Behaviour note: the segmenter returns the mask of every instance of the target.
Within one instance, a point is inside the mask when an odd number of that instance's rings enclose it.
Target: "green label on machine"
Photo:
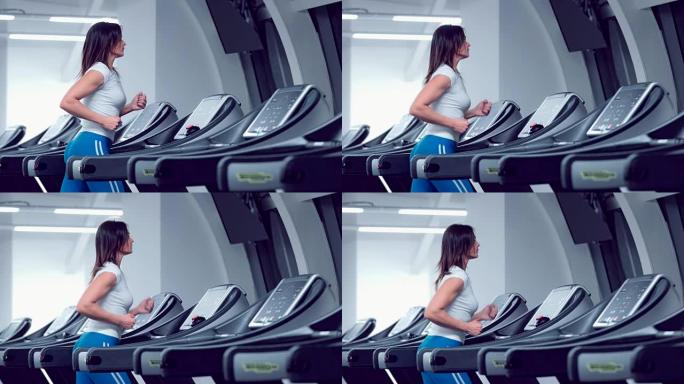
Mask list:
[[[498,175],[499,173],[500,168],[498,167],[487,167],[486,169],[486,173],[494,175]]]
[[[146,176],[154,176],[155,172],[155,169],[146,168],[144,169],[143,170],[143,175]]]
[[[151,359],[149,360],[148,361],[148,365],[153,368],[160,368],[161,366],[161,360]]]
[[[496,368],[504,368],[505,366],[505,360],[493,359],[492,360],[492,365]]]
[[[279,369],[279,364],[272,363],[268,362],[258,362],[254,363],[246,363],[242,365],[244,372],[250,372],[258,374],[269,374],[274,372]]]
[[[236,177],[238,181],[251,184],[263,184],[273,180],[273,175],[269,173],[261,172],[248,172],[244,173],[237,173]]]
[[[587,364],[587,368],[589,372],[600,373],[613,373],[622,371],[624,368],[624,366],[620,364],[612,362],[607,362],[603,363],[591,363]]]
[[[601,181],[608,181],[613,180],[617,178],[617,173],[605,170],[598,170],[596,171],[582,171],[580,174],[581,178],[586,180]]]

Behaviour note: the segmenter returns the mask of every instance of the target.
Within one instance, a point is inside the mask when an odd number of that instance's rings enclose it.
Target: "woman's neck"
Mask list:
[[[109,69],[113,68],[113,64],[115,59],[114,55],[112,55],[110,54],[107,59],[107,62],[105,63]]]

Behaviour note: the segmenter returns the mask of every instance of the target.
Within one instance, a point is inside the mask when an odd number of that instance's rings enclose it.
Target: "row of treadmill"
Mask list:
[[[248,302],[244,291],[237,285],[226,284],[209,288],[196,304],[184,310],[180,297],[172,293],[164,292],[153,297],[154,307],[151,313],[136,316],[135,326],[123,334],[120,346],[74,350],[74,345],[82,332],[86,318],[69,307],[50,323],[28,335],[31,319],[16,319],[0,333],[0,380],[2,384],[25,383],[75,383],[75,371],[99,372],[117,372],[128,375],[132,382],[156,383],[160,382],[193,383],[196,378],[211,377],[215,383],[252,382],[279,382],[340,383],[339,351],[342,342],[341,323],[341,310],[326,281],[317,275],[301,275],[284,279],[266,296],[253,303]]]
[[[338,168],[341,144],[341,115],[333,116],[323,94],[313,85],[300,85],[278,89],[259,107],[246,114],[242,111],[240,103],[234,96],[227,94],[212,95],[201,100],[191,113],[179,119],[174,106],[166,102],[152,102],[131,121],[117,130],[110,155],[95,157],[70,157],[65,165],[64,148],[80,129],[80,119],[65,114],[39,135],[20,143],[25,131],[24,127],[10,127],[0,135],[0,192],[58,192],[65,173],[74,179],[89,181],[122,180],[130,191],[183,191],[193,188],[227,191],[323,191],[340,190],[340,177],[329,172],[330,165]]]
[[[594,304],[588,292],[581,285],[565,285],[551,290],[541,304],[529,310],[525,299],[517,293],[502,294],[493,301],[499,310],[496,318],[484,324],[480,336],[467,336],[462,347],[418,349],[429,322],[422,317],[423,307],[413,307],[403,317],[386,329],[368,337],[375,323],[371,320],[361,320],[351,329],[366,336],[362,340],[344,342],[342,349],[343,377],[347,384],[363,383],[394,384],[422,383],[420,372],[451,373],[467,373],[473,383],[533,383],[554,381],[562,383],[633,382],[684,383],[684,371],[680,366],[684,353],[684,309],[672,283],[664,275],[654,274],[626,279],[611,295]]]
[[[477,191],[622,190],[639,190],[674,191],[684,189],[684,172],[680,166],[684,160],[684,113],[678,114],[666,91],[656,83],[649,82],[623,86],[608,100],[591,112],[587,112],[582,99],[570,91],[547,96],[533,113],[523,117],[517,104],[509,99],[494,103],[489,115],[474,119],[466,132],[461,134],[456,154],[409,157],[411,149],[424,135],[425,124],[409,115],[390,129],[370,141],[344,147],[342,160],[343,190],[348,191],[409,191],[412,178],[429,179],[471,179]],[[351,129],[348,135],[362,137],[367,127],[362,126]]]

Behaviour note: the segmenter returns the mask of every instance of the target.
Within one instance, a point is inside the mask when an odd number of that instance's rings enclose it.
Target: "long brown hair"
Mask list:
[[[466,41],[464,29],[460,26],[450,25],[442,25],[434,31],[431,43],[428,72],[425,78],[425,84],[429,81],[432,75],[438,67],[445,64],[453,68],[453,60],[454,56]]]
[[[110,53],[115,46],[122,38],[122,31],[120,25],[115,23],[99,22],[92,25],[88,31],[85,40],[82,52],[81,70],[80,74],[82,77],[91,66],[98,62],[107,63],[107,59]]]
[[[119,221],[108,220],[99,225],[96,234],[96,260],[90,277],[93,278],[97,272],[105,263],[109,262],[116,263],[117,256],[119,251],[128,240],[130,235],[126,223]]]
[[[442,278],[449,273],[450,268],[454,266],[465,269],[466,261],[469,252],[475,242],[475,236],[473,228],[469,225],[457,224],[452,224],[445,230],[442,239],[441,257],[437,267],[439,275],[435,282],[436,287]]]

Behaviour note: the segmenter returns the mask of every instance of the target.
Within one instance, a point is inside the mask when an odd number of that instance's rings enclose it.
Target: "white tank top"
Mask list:
[[[447,310],[448,315],[459,320],[466,322],[471,320],[478,308],[478,301],[474,294],[469,277],[465,271],[457,266],[450,267],[449,274],[446,274],[439,283],[438,290],[447,279],[456,278],[463,280],[464,285],[460,293],[449,306]],[[465,339],[466,333],[455,329],[440,326],[431,322],[427,329],[427,335],[440,336],[456,340],[461,342]]]
[[[116,284],[108,294],[97,303],[106,311],[114,314],[121,315],[128,313],[133,302],[133,298],[126,282],[125,277],[119,267],[115,263],[107,262],[98,270],[95,276],[96,277],[103,273],[108,272],[113,273],[116,277]],[[116,325],[106,322],[92,319],[88,319],[85,323],[83,328],[84,332],[96,332],[107,335],[112,337],[119,338],[124,329]]]
[[[118,75],[115,71],[110,70],[103,62],[97,62],[90,67],[86,73],[90,70],[100,72],[104,77],[104,82],[96,91],[82,100],[83,104],[92,110],[100,114],[108,116],[120,116],[126,102],[126,97]],[[85,131],[94,133],[113,139],[115,135],[115,131],[105,128],[97,123],[85,119],[81,119],[82,126],[81,131]]]
[[[463,118],[470,107],[471,101],[466,89],[461,75],[448,65],[444,64],[437,68],[431,77],[431,79],[440,74],[449,78],[451,85],[449,89],[437,100],[430,105],[432,109],[442,115],[452,118]],[[451,140],[458,141],[460,134],[451,128],[436,124],[428,123],[426,126],[426,134],[437,136]]]

